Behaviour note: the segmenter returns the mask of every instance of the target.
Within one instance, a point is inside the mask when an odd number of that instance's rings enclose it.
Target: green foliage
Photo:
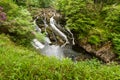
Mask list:
[[[52,1],[55,1],[53,0],[13,0],[17,5],[22,6],[20,5],[30,7],[35,7],[46,8],[51,6]]]
[[[112,34],[113,38],[112,36],[112,41],[114,45],[113,44],[114,52],[119,55],[119,59],[120,57],[120,34],[114,34],[116,33]]]
[[[5,27],[5,30],[6,28],[9,32],[9,33],[12,37],[11,39],[18,43],[23,45],[27,45],[33,37],[32,33],[31,35],[32,27],[32,23],[30,22],[32,19],[32,18],[30,14],[26,8],[17,6],[12,0],[2,0],[1,2],[0,0],[0,5],[3,7],[5,12],[6,12],[7,18],[6,23],[5,23],[1,26],[0,27]]]
[[[14,9],[18,9],[18,6],[15,4],[14,4],[12,0],[1,0],[0,3],[0,4],[4,9],[5,12],[7,12],[12,9],[13,10]]]
[[[38,0],[40,5],[42,6],[40,7],[46,7],[44,8],[49,7],[50,7],[52,1],[55,1],[53,0]]]
[[[105,14],[106,16],[104,22],[105,29],[109,30],[110,39],[112,40],[113,44],[113,48],[115,53],[119,55],[120,58],[120,34],[119,36],[120,32],[120,23],[119,25],[120,19],[120,5],[113,5],[109,7],[105,7],[103,10],[103,12],[107,13]]]
[[[64,11],[66,6],[68,5],[68,0],[57,0],[53,1],[54,6],[57,10]]]
[[[105,3],[109,5],[115,4],[118,3],[116,4],[120,3],[120,0],[104,0]]]
[[[96,45],[100,43],[100,39],[99,36],[95,35],[93,35],[89,37],[88,41],[91,45],[92,44]]]
[[[120,23],[119,25],[120,19],[120,5],[116,5],[115,7],[114,5],[110,7],[106,7],[103,11],[106,11],[107,12],[104,23],[105,25],[111,32],[120,33]]]
[[[75,31],[75,35],[77,32],[77,36],[75,36],[79,39],[83,39],[87,37],[89,38],[89,36],[88,36],[91,30],[94,32],[96,31],[93,31],[93,28],[99,27],[103,26],[100,24],[100,18],[99,20],[100,16],[98,12],[97,11],[96,9],[95,11],[95,6],[93,2],[94,1],[89,0],[91,1],[78,0],[76,1],[70,0],[66,2],[63,1],[65,0],[58,0],[58,4],[60,2],[64,5],[56,5],[58,9],[58,10],[62,11],[62,12],[65,16],[66,20],[66,24],[68,24],[65,26],[71,27],[69,28]],[[90,34],[93,35],[95,34]]]
[[[2,7],[0,5],[0,24],[3,24],[6,19],[6,13],[4,12]]]
[[[66,21],[66,26],[70,27],[71,30],[74,31],[75,37],[79,40],[83,41],[87,39],[87,41],[85,42],[96,45],[100,45],[108,41],[110,41],[112,40],[114,47],[114,52],[115,50],[118,55],[120,52],[120,42],[119,37],[117,37],[110,34],[114,34],[119,35],[120,33],[120,3],[119,5],[120,1],[118,0],[104,0],[106,1],[97,0],[95,1],[100,1],[100,3],[95,4],[93,0],[60,0],[56,0],[57,5],[56,3],[55,5],[56,9],[62,12],[62,13],[65,17]]]
[[[43,56],[42,56],[36,53],[34,50],[30,49],[20,46],[14,45],[14,43],[10,41],[10,39],[5,35],[0,35],[0,79],[3,80],[43,80],[47,79],[52,80],[116,80],[120,79],[120,66],[118,65],[110,64],[112,65],[104,65],[100,64],[100,62],[95,59],[86,61],[83,61],[75,63],[73,62],[69,59],[65,59],[61,60],[61,61],[53,57],[54,58],[50,58]]]
[[[44,42],[45,40],[45,34],[43,33],[35,32],[35,36],[40,42]]]

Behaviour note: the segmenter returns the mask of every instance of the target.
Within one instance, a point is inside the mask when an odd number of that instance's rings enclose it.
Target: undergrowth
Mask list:
[[[107,65],[100,64],[100,62],[94,59],[89,61],[83,61],[75,63],[73,62],[69,59],[58,60],[58,59],[51,57],[46,57],[39,54],[33,50],[31,49],[29,49],[19,45],[19,46],[10,41],[9,36],[3,35],[4,34],[0,35],[0,80],[116,80],[120,79],[120,66],[115,64]]]

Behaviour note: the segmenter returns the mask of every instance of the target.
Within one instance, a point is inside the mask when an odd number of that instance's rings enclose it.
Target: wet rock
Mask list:
[[[116,55],[117,54],[113,53],[112,48],[112,44],[109,40],[108,42],[101,47],[100,47],[96,50],[93,48],[94,47],[89,44],[86,44],[82,45],[84,44],[81,45],[88,53],[92,54],[97,57],[103,61],[107,63],[113,60],[116,56]]]
[[[52,31],[54,30],[50,28],[51,24],[50,26],[50,18],[55,14],[54,18],[56,22],[56,24],[59,24],[62,18],[62,15],[54,9],[52,8],[44,8],[37,10],[36,13],[33,14],[35,14],[33,18],[33,19],[37,17],[39,18],[36,20],[36,24],[38,25],[42,32],[43,33],[45,33],[45,29],[46,27],[47,34],[50,39],[54,45],[55,44],[56,44],[57,41],[57,44],[62,45],[64,42],[64,40],[63,40],[59,37]],[[47,26],[45,26],[46,23]],[[57,27],[59,30],[58,26]],[[56,40],[55,38],[56,36]]]

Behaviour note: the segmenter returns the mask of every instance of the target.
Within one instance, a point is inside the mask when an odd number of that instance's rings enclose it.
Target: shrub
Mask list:
[[[6,13],[7,18],[6,23],[4,23],[1,27],[0,25],[1,29],[3,27],[9,31],[8,33],[13,37],[11,39],[16,42],[20,44],[22,43],[22,45],[27,45],[33,37],[31,34],[33,24],[32,26],[32,23],[30,22],[32,19],[32,18],[30,14],[26,8],[17,6],[12,0],[2,0],[1,2],[0,0],[0,5],[4,8],[4,12]],[[28,36],[29,34],[29,38]]]
[[[0,23],[4,22],[6,19],[6,14],[7,13],[3,12],[3,9],[0,5]]]
[[[20,5],[25,6],[29,7],[27,8],[31,7],[35,7],[46,8],[51,6],[52,1],[55,1],[53,0],[13,0],[17,5],[22,6]]]
[[[99,80],[119,80],[120,78],[120,65],[110,64],[109,65],[101,64],[98,60],[94,59],[93,60],[83,61],[75,63],[71,61],[71,60],[67,58],[62,60],[59,60],[53,57],[47,57],[37,54],[33,49],[29,49],[25,47],[16,45],[12,42],[10,40],[6,35],[0,35],[0,79],[3,80],[43,80],[47,79],[52,80]]]
[[[105,27],[109,29],[109,31],[113,32],[118,33],[120,32],[120,23],[119,25],[120,17],[120,5],[115,5],[117,6],[113,6],[104,8],[104,10],[102,10],[107,12],[106,15],[104,22],[105,26]]]
[[[112,34],[112,40],[113,44],[114,52],[119,55],[119,59],[120,57],[120,35],[118,34],[114,34],[116,33]]]
[[[88,42],[91,44],[96,45],[100,43],[100,39],[99,36],[95,35],[93,35],[89,37]]]
[[[75,36],[78,40],[84,41],[84,40],[88,39],[88,40],[84,42],[89,42],[91,44],[95,44],[93,45],[100,44],[100,45],[108,41],[113,41],[113,45],[117,47],[116,49],[114,48],[117,51],[119,51],[119,39],[118,37],[113,39],[111,38],[115,37],[110,35],[113,34],[119,35],[120,33],[120,5],[118,0],[112,0],[108,1],[108,0],[103,1],[99,0],[67,0],[56,0],[57,5],[56,3],[55,5],[56,9],[57,9],[62,12],[62,13],[65,17],[66,21],[66,26],[70,27],[70,29],[74,32]],[[94,1],[98,1],[98,4],[94,3]]]
[[[75,63],[71,61],[71,60],[67,58],[62,60],[59,60],[53,57],[47,57],[37,54],[33,49],[29,49],[25,47],[16,45],[12,42],[10,40],[7,36],[2,34],[1,36],[0,34],[0,79],[3,80],[17,80],[15,79],[24,80],[43,80],[47,79],[54,80],[89,80],[87,79],[96,80],[116,80],[120,79],[120,66],[118,65],[112,64],[108,65],[104,65],[100,63],[100,62],[95,59],[86,61],[83,61]]]
[[[92,1],[88,1],[88,2],[83,0],[79,0],[75,1],[71,0],[65,2],[64,0],[58,0],[58,4],[59,2],[63,5],[56,5],[58,9],[58,10],[62,11],[63,15],[65,15],[66,21],[66,26],[70,27],[70,29],[71,29],[76,33],[78,34],[77,38],[79,39],[83,39],[83,38],[87,37],[87,34],[88,36],[90,30],[94,27],[97,27],[98,25],[98,21],[99,21],[98,17],[99,17],[98,13],[95,11],[93,2]]]

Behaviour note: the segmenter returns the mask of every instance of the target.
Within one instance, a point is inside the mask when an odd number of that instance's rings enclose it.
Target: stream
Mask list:
[[[37,50],[43,55],[48,56],[53,56],[59,59],[62,59],[67,57],[73,59],[71,60],[76,60],[74,59],[78,56],[81,56],[81,53],[74,50],[73,49],[72,47],[75,45],[74,36],[73,34],[67,26],[66,29],[60,26],[62,25],[58,24],[57,24],[55,19],[53,18],[56,16],[55,13],[51,16],[49,20],[49,24],[48,25],[46,19],[45,15],[46,15],[44,12],[44,19],[42,20],[44,24],[44,31],[45,35],[44,38],[44,42],[39,41],[37,38],[33,39],[32,42],[33,47]],[[38,25],[36,22],[39,17],[37,17],[34,19],[35,31],[38,34],[43,34],[42,31],[42,30]],[[49,33],[46,28],[49,28],[50,29],[52,34],[51,34],[55,41],[51,41],[50,37],[49,35],[48,37]],[[67,32],[68,35],[69,33],[69,36],[67,35],[59,29],[59,28],[63,29],[66,33]],[[59,44],[59,42],[61,39],[63,43],[61,44]],[[58,39],[56,38],[59,37]],[[71,38],[68,38],[69,37]]]

